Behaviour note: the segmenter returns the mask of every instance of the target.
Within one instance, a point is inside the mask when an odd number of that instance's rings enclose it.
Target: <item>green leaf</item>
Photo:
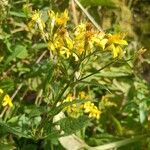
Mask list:
[[[148,113],[148,110],[147,103],[148,102],[144,101],[140,103],[139,106],[139,113],[140,121],[142,124],[146,121]]]
[[[127,96],[128,100],[133,100],[133,99],[135,95],[135,91],[136,93],[135,88],[135,87],[136,86],[132,85],[131,86],[129,89]]]
[[[123,134],[123,129],[120,122],[119,121],[115,116],[111,115],[110,114],[112,121],[112,122],[114,125],[118,134],[121,135]]]
[[[18,17],[24,18],[28,17],[22,12],[20,12],[10,11],[10,15]]]
[[[4,123],[1,119],[0,122],[0,126],[2,126],[6,131],[11,133],[20,137],[31,138],[31,135],[30,135],[26,133],[26,134],[22,132],[22,129],[18,127],[13,127],[9,126],[5,121]]]
[[[15,83],[14,82],[11,78],[6,78],[0,81],[0,89],[1,87],[4,91],[8,92],[14,90]]]
[[[45,106],[40,106],[32,105],[30,106],[25,106],[24,110],[25,108],[24,112],[29,115],[30,119],[32,117],[40,116],[42,114],[47,112],[47,110]]]
[[[31,69],[30,74],[29,72],[26,76],[27,78],[32,77],[37,77],[37,75],[40,76],[44,73],[48,73],[47,72],[48,69],[53,67],[54,65],[54,63],[48,59],[46,60],[45,60],[41,62],[38,64],[34,64],[29,68]]]
[[[25,59],[28,55],[28,53],[26,47],[22,45],[17,45],[11,55],[6,59],[5,64],[5,65],[9,64],[12,60],[16,58]]]
[[[30,48],[33,49],[33,52],[36,53],[40,50],[43,49],[47,48],[47,44],[43,43],[37,43],[35,44]]]
[[[16,56],[17,58],[24,59],[28,56],[28,53],[26,47],[22,45],[18,45],[15,47],[15,51],[17,55]]]
[[[53,78],[54,70],[55,72],[55,67],[54,63],[50,63],[49,61],[49,64],[46,70],[47,70],[45,79],[44,80],[42,86],[43,86],[43,90],[45,93],[47,87],[48,89],[49,87],[49,86]]]
[[[57,124],[60,125],[61,131],[62,129],[65,133],[65,135],[74,133],[79,130],[80,130],[84,127],[89,123],[89,121],[88,117],[84,116],[81,116],[77,118],[72,118],[70,117],[64,118],[58,121]]]

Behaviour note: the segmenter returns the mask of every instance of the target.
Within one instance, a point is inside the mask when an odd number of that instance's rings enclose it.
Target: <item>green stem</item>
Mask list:
[[[111,65],[115,63],[116,61],[117,60],[113,61],[107,64],[94,72],[84,77],[83,77],[76,82],[79,82],[85,79],[98,73],[102,70]]]

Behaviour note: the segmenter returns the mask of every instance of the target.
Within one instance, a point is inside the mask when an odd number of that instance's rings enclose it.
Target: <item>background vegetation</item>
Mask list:
[[[81,149],[93,149],[97,150],[114,149],[124,150],[125,149],[133,150],[150,149],[150,139],[149,135],[150,119],[150,58],[150,2],[147,0],[80,0],[81,5],[86,9],[95,21],[106,33],[115,34],[123,32],[127,34],[126,39],[129,45],[123,50],[127,52],[122,59],[114,59],[108,54],[103,51],[99,54],[91,55],[86,63],[80,64],[71,59],[67,60],[63,58],[56,62],[51,60],[47,46],[36,26],[30,30],[29,23],[34,10],[41,10],[43,20],[47,20],[46,15],[47,10],[52,10],[57,13],[64,12],[67,8],[70,19],[66,30],[74,32],[73,28],[82,22],[90,22],[89,18],[74,0],[0,0],[0,88],[5,92],[1,95],[0,118],[0,149],[5,150],[13,149],[30,150],[70,149],[74,150]],[[66,111],[67,108],[72,107],[85,102],[89,98],[101,112],[100,117],[90,119],[85,115],[80,115],[75,117]],[[11,96],[13,107],[3,106],[2,101],[6,93]],[[80,74],[87,78],[75,86],[71,83],[74,79],[78,79]],[[68,102],[67,97],[69,93],[76,95],[77,102]],[[63,92],[66,83],[69,83],[69,88]],[[68,103],[62,103],[66,98]],[[82,97],[80,91],[84,93]]]

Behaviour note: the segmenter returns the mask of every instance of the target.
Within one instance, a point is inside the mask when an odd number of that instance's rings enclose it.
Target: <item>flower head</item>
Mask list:
[[[56,17],[56,22],[58,25],[62,25],[62,26],[66,25],[67,21],[69,20],[68,11],[66,10],[65,9],[64,13],[60,14],[60,16]]]
[[[112,52],[113,58],[120,57],[122,57],[124,53],[122,48],[123,46],[128,44],[126,40],[124,40],[124,34],[117,34],[111,35],[113,34],[108,34],[94,30],[94,29],[90,23],[81,23],[75,27],[72,31],[71,33],[66,27],[66,25],[69,19],[68,11],[66,10],[62,13],[56,13],[51,10],[47,12],[49,17],[45,22],[42,19],[42,13],[39,11],[35,11],[32,16],[29,25],[32,26],[36,24],[39,29],[41,34],[43,38],[47,44],[48,48],[51,52],[52,55],[65,58],[65,59],[74,58],[74,61],[78,61],[82,59],[81,58],[86,56],[86,55],[91,53],[98,48],[105,50],[109,50]],[[44,28],[47,27],[46,29]]]
[[[31,20],[28,24],[28,26],[30,30],[34,28],[35,25],[37,25],[40,31],[42,36],[44,39],[48,37],[47,36],[45,32],[44,31],[44,30],[46,26],[45,27],[45,22],[43,21],[41,17],[42,15],[43,14],[39,11],[34,11],[33,15],[31,16]]]
[[[123,55],[123,51],[122,46],[127,45],[128,45],[127,41],[122,39],[124,38],[124,34],[116,34],[114,35],[108,34],[108,40],[107,45],[108,45],[106,49],[111,50],[113,55],[113,58],[115,58],[119,56],[122,57]]]
[[[53,27],[56,22],[56,25],[65,26],[68,20],[69,20],[68,12],[66,9],[64,12],[60,14],[56,13],[56,14],[52,11],[48,11],[49,18],[51,19],[51,26]]]
[[[7,106],[12,107],[13,106],[11,98],[9,97],[10,96],[6,94],[3,99],[2,106],[4,106],[9,105]]]
[[[89,117],[92,118],[94,118],[99,119],[100,117],[101,111],[94,105],[95,104],[89,101],[85,103],[84,102],[83,109],[84,107],[84,112],[87,113],[89,113]]]
[[[108,34],[108,44],[115,44],[124,45],[128,45],[127,41],[125,40],[123,40],[123,39],[125,35],[120,33],[121,34],[113,34],[115,35]]]
[[[2,106],[4,106],[9,105],[7,106],[12,107],[13,106],[12,101],[9,95],[7,94],[5,95],[3,90],[1,88],[0,90],[0,96],[3,97],[2,100]],[[4,93],[4,97],[3,95]]]
[[[73,104],[69,106],[68,106],[64,109],[68,114],[69,115],[73,117],[77,117],[81,115],[86,114],[90,117],[88,118],[94,118],[99,119],[100,117],[101,112],[95,104],[90,101],[85,101],[84,103],[84,101],[81,103]],[[85,95],[87,94],[83,91],[82,91],[78,93],[80,94],[76,97],[76,99],[71,95],[73,94],[69,94],[63,102],[71,102],[77,100],[75,99],[87,100],[89,97],[89,95]]]

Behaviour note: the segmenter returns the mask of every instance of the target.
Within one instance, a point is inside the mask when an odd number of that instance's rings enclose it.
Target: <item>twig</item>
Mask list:
[[[46,49],[36,61],[35,63],[38,64],[47,52]]]
[[[93,18],[88,12],[82,5],[78,0],[74,0],[74,1],[80,8],[88,18],[93,24],[100,32],[103,32],[103,30],[97,23]]]
[[[11,31],[11,35],[12,34],[19,32],[27,30],[23,27],[21,27],[16,29],[15,29]]]
[[[71,0],[71,5],[73,13],[73,18],[75,26],[76,25],[78,25],[78,21],[76,7],[74,1],[75,0]]]
[[[20,90],[22,88],[23,84],[22,82],[15,91],[11,97],[12,101],[14,98]]]

